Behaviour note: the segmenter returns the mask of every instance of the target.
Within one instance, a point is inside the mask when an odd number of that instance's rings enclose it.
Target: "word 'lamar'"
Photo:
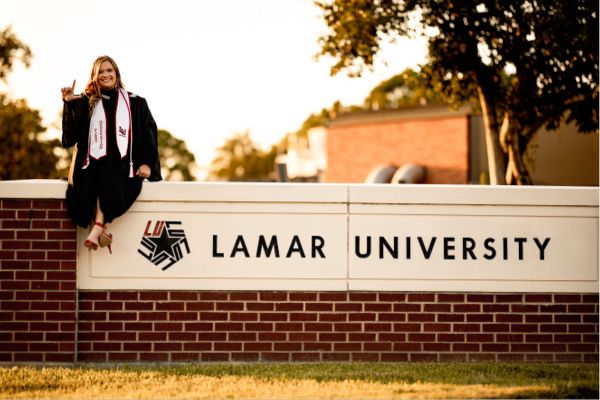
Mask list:
[[[250,258],[251,254],[257,258],[278,258],[283,257],[288,258],[297,257],[304,258],[308,257],[313,258],[325,258],[324,248],[325,244],[324,238],[320,236],[311,236],[308,243],[302,241],[298,235],[294,235],[290,240],[286,241],[281,240],[275,235],[268,237],[260,234],[256,240],[245,239],[243,235],[238,235],[232,245],[228,248],[226,253],[219,246],[219,239],[218,235],[212,235],[212,254],[213,258],[224,258],[227,254],[230,258],[241,257]]]
[[[379,259],[390,258],[394,259],[403,258],[407,260],[417,256],[429,259],[434,255],[445,260],[478,260],[482,259],[489,260],[499,259],[504,260],[515,259],[524,260],[526,256],[536,257],[540,260],[545,260],[547,249],[551,239],[549,237],[541,239],[536,237],[490,238],[479,240],[469,237],[435,237],[425,238],[420,236],[414,237],[407,236],[403,238],[401,247],[399,237],[388,238],[381,236],[374,238],[370,236],[363,237],[355,235],[354,246],[355,255],[360,258],[378,257]]]

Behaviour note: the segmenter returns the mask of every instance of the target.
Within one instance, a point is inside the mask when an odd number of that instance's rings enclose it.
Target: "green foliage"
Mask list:
[[[12,31],[10,26],[0,31],[0,80],[5,80],[8,74],[12,71],[13,65],[16,60],[20,60],[26,67],[29,67],[32,54],[30,49],[27,45],[20,41]]]
[[[61,145],[58,139],[47,141],[40,138],[41,134],[46,130],[42,123],[39,111],[29,108],[25,100],[11,100],[4,94],[0,93],[0,141],[2,145],[0,161],[0,180],[27,179],[56,178],[63,176],[56,168]]]
[[[403,71],[403,72],[384,81],[371,90],[364,103],[366,108],[374,111],[388,109],[393,109],[431,104],[445,104],[446,100],[439,91],[434,90],[427,79],[427,75],[409,68]]]
[[[275,180],[275,159],[277,155],[277,147],[273,146],[270,150],[265,152],[258,148],[252,140],[248,131],[241,133],[237,133],[232,137],[226,140],[224,144],[218,149],[217,155],[211,164],[210,177],[212,179],[231,181],[271,181]]]
[[[400,35],[423,35],[428,39],[429,61],[422,68],[434,93],[439,93],[456,106],[469,101],[476,92],[484,115],[487,137],[495,153],[489,156],[492,161],[490,172],[493,178],[505,178],[491,167],[503,168],[509,159],[507,178],[514,177],[523,184],[528,182],[527,172],[522,162],[522,156],[530,140],[543,125],[552,130],[563,120],[576,122],[582,132],[598,131],[598,2],[583,0],[565,2],[561,0],[471,0],[458,2],[450,0],[418,0],[408,1],[386,0],[334,0],[314,2],[323,10],[323,17],[331,31],[319,38],[322,55],[333,56],[338,62],[331,68],[332,75],[346,69],[351,75],[358,75],[366,68],[372,68],[374,56],[380,49],[380,41]]]
[[[178,139],[166,130],[158,129],[158,146],[163,178],[168,181],[194,181],[196,178],[193,173],[193,168],[195,164],[195,157],[193,153],[189,151],[184,140]]]
[[[0,180],[47,178],[56,178],[67,175],[65,170],[58,171],[56,167],[61,151],[61,144],[58,139],[50,140],[43,140],[41,136],[47,130],[42,124],[42,119],[38,110],[31,109],[23,98],[14,100],[4,93],[0,93],[0,142],[2,146],[0,158]],[[19,40],[9,27],[0,32],[0,80],[6,80],[7,75],[11,72],[15,61],[19,60],[28,68],[32,54],[29,47]]]

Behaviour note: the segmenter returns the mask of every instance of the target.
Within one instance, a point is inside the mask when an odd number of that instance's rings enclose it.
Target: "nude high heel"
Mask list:
[[[100,244],[97,242],[91,241],[93,240],[86,239],[84,243],[84,245],[89,251],[93,250],[97,250]],[[100,223],[96,221],[95,224],[95,225],[100,227],[104,229],[104,224]],[[104,233],[104,232],[105,231],[101,232]]]

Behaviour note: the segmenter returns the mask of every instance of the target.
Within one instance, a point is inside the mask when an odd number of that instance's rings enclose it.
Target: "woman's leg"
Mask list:
[[[96,211],[95,215],[94,222],[92,229],[86,240],[98,246],[98,241],[105,228],[104,225],[104,214],[101,209],[99,201],[97,198],[96,203]]]

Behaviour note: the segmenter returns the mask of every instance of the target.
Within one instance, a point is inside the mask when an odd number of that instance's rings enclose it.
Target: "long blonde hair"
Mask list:
[[[110,62],[116,74],[116,81],[115,88],[124,88],[119,69],[115,61],[109,55],[104,55],[99,57],[94,61],[90,75],[89,81],[86,85],[85,92],[89,99],[89,111],[91,115],[95,105],[101,98],[100,86],[98,83],[98,77],[102,63],[106,61]]]

